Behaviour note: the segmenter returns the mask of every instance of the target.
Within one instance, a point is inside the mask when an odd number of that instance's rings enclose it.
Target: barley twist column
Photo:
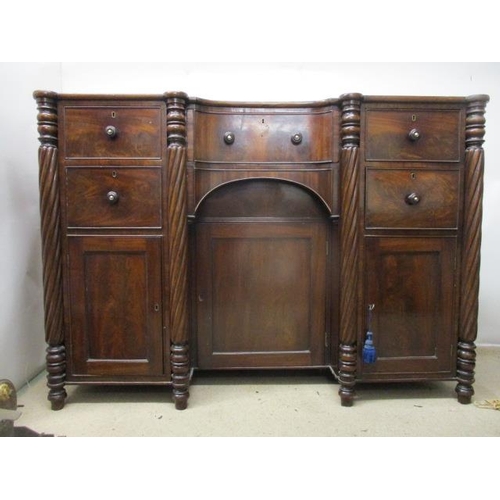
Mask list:
[[[459,402],[463,404],[470,404],[473,393],[474,373],[476,355],[474,342],[477,336],[478,301],[479,287],[480,255],[482,212],[483,182],[484,166],[484,152],[482,146],[484,142],[485,126],[485,107],[490,97],[483,95],[467,97],[467,106],[465,140],[465,168],[464,181],[465,187],[461,276],[459,334],[457,349],[457,383],[456,390]]]
[[[341,200],[340,233],[340,318],[339,377],[340,387],[339,392],[342,406],[352,406],[355,393],[354,389],[356,376],[357,356],[358,309],[360,248],[359,210],[359,155],[360,133],[360,109],[362,96],[358,94],[348,94],[341,96],[342,113],[341,122],[342,152],[341,157]]]
[[[38,109],[38,129],[40,145],[38,158],[39,164],[39,175],[43,279],[46,341],[48,345],[46,358],[47,376],[49,390],[48,399],[53,410],[59,410],[63,408],[65,399],[67,394],[64,387],[66,374],[66,358],[64,342],[63,315],[62,268],[60,215],[59,200],[58,153],[58,133],[57,94],[52,92],[36,91],[34,95]]]
[[[186,128],[185,107],[188,96],[180,92],[170,92],[165,94],[167,105],[167,147],[168,189],[167,193],[168,201],[168,236],[169,258],[170,300],[171,363],[173,390],[173,397],[176,409],[181,410],[186,409],[189,396],[189,377],[190,371],[189,350],[188,313],[188,242],[187,209],[186,156]]]

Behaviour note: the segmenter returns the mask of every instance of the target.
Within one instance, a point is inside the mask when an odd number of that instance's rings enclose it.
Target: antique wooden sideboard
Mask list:
[[[65,406],[65,384],[163,384],[171,386],[176,409],[186,409],[192,369],[330,368],[338,379],[341,405],[353,404],[356,382],[454,380],[459,402],[469,403],[473,394],[480,255],[486,95],[459,97],[375,97],[353,93],[318,102],[291,103],[214,102],[171,91],[161,95],[65,95],[36,90],[38,110],[40,194],[49,398],[55,411]]]

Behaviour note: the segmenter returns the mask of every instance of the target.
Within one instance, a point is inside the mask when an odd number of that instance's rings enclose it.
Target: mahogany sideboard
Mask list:
[[[354,93],[318,102],[284,103],[221,102],[192,98],[179,91],[160,95],[66,95],[37,90],[34,94],[38,107],[40,198],[49,399],[55,411],[65,406],[65,384],[162,384],[171,386],[176,409],[186,409],[192,369],[330,368],[338,380],[341,405],[352,406],[356,382],[455,380],[459,403],[470,403],[473,392],[480,256],[486,94],[466,97],[426,97],[366,96]]]

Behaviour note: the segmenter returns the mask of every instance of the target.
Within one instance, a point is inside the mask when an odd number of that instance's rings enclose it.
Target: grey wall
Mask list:
[[[0,378],[8,378],[18,387],[30,380],[43,366],[45,354],[43,323],[39,204],[38,187],[36,105],[31,95],[36,88],[52,88],[58,91],[61,86],[61,68],[59,63],[0,63],[1,100],[2,118],[0,127]]]

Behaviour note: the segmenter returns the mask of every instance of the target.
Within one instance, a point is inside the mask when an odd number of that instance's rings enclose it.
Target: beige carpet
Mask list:
[[[474,405],[459,405],[454,394],[455,382],[446,382],[390,384],[368,384],[358,385],[354,407],[342,408],[337,394],[338,386],[329,372],[271,372],[240,373],[226,372],[195,372],[192,382],[188,410],[176,411],[171,400],[171,389],[164,387],[99,387],[67,386],[68,398],[64,410],[52,412],[47,397],[45,374],[41,374],[18,392],[18,401],[22,415],[15,425],[28,427],[38,432],[70,437],[87,436],[194,436],[240,436],[244,437],[265,436],[314,436],[323,437],[346,436],[393,436],[397,437],[416,436],[500,436],[500,410],[481,409]],[[479,347],[478,352],[474,401],[479,402],[488,399],[500,399],[500,347]]]

